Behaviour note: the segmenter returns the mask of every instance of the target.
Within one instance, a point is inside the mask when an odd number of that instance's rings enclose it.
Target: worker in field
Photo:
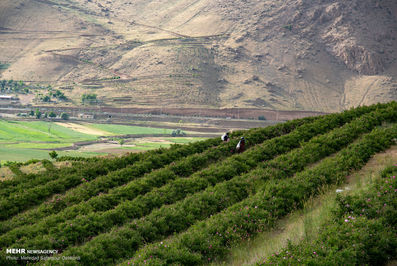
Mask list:
[[[237,153],[241,153],[244,152],[245,148],[245,138],[243,137],[242,136],[235,149],[235,150]]]
[[[229,142],[230,138],[229,136],[229,132],[227,132],[221,136],[222,141],[227,142]]]

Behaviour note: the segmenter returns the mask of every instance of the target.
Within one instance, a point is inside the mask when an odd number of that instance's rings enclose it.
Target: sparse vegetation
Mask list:
[[[97,95],[95,94],[83,94],[81,98],[82,103],[85,104],[85,103],[92,104],[97,103]]]
[[[7,80],[1,80],[0,83],[0,89],[1,93],[19,93],[24,94],[29,93],[30,86],[27,85],[21,81]]]

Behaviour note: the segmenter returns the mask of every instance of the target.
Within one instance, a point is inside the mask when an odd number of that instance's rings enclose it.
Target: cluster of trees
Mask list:
[[[33,90],[42,90],[46,89],[51,90],[52,87],[49,85],[45,87],[45,86],[31,84],[27,84],[22,81],[6,80],[1,80],[0,83],[0,92],[3,93],[14,93],[27,94],[31,92]]]
[[[180,129],[175,129],[177,130],[173,130],[171,134],[173,136],[171,137],[186,136],[186,133]]]
[[[58,117],[64,120],[68,120],[69,118],[69,114],[65,113],[64,112],[58,115],[54,112],[53,111],[47,112],[41,112],[37,107],[36,110],[31,110],[27,115],[31,117],[36,117],[36,119],[38,119],[45,118],[43,119],[50,118],[54,118]],[[18,116],[26,116],[26,114],[19,113]]]
[[[81,98],[81,100],[83,104],[87,103],[89,104],[93,104],[98,102],[97,97],[97,95],[95,94],[83,94]]]
[[[25,94],[29,93],[29,88],[31,87],[25,84],[25,83],[21,81],[7,80],[1,80],[0,83],[0,92],[3,93],[20,93]]]
[[[41,97],[41,101],[46,102],[51,102],[52,98],[58,99],[58,100],[62,101],[66,101],[70,100],[64,95],[64,93],[59,90],[52,91],[54,90],[50,89],[48,94],[46,95]]]

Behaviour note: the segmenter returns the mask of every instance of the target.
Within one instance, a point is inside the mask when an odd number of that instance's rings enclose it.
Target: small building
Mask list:
[[[95,116],[91,114],[86,114],[82,113],[78,115],[78,118],[83,119],[94,119],[95,117]]]
[[[9,95],[0,95],[0,104],[2,105],[19,104],[19,99],[18,97],[14,97]]]
[[[0,101],[8,101],[10,102],[15,99],[11,96],[7,95],[0,95]]]

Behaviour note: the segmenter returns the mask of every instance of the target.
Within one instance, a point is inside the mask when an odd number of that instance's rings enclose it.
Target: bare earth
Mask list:
[[[279,110],[297,110],[334,112],[358,105],[397,100],[397,2],[393,0],[352,0],[347,2],[342,0],[317,0],[313,1],[291,0],[216,1],[206,0],[191,1],[117,0],[48,0],[44,1],[2,0],[0,4],[0,62],[9,64],[8,69],[0,70],[0,79],[10,79],[55,86],[61,89],[72,101],[65,105],[79,104],[83,93],[95,93],[101,101],[112,107],[187,108],[253,108]]]
[[[112,133],[111,133],[97,129],[82,125],[83,124],[72,123],[56,122],[58,125],[66,127],[78,132],[91,135],[104,136],[112,135]]]

